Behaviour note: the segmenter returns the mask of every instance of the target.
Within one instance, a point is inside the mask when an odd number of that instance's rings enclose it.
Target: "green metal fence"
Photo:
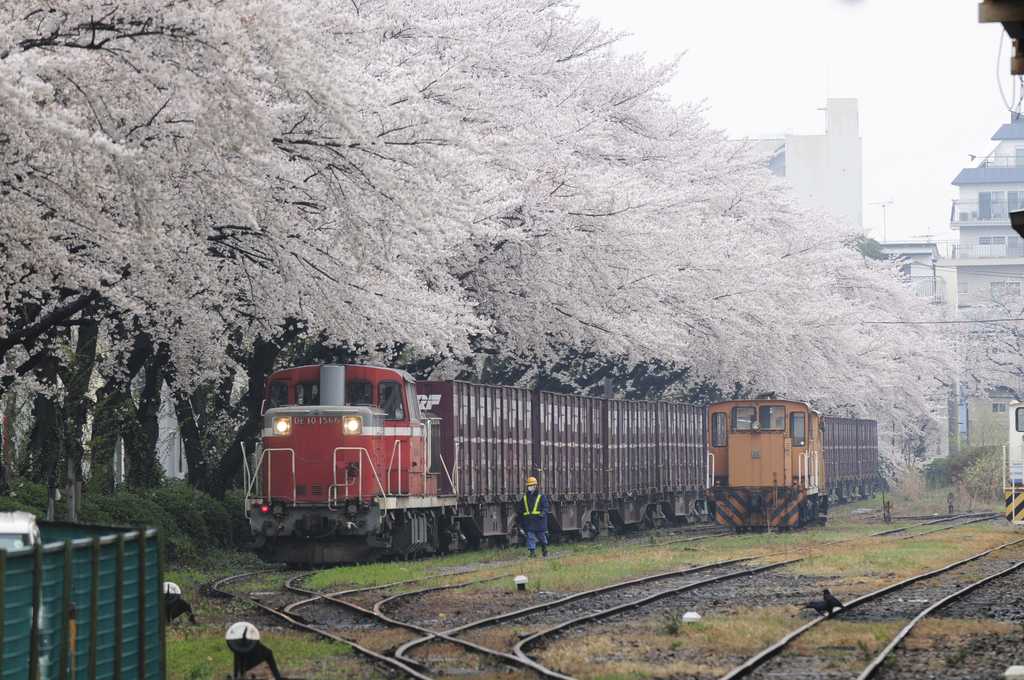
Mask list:
[[[34,547],[7,552],[0,550],[0,680],[149,680],[165,678],[162,555],[156,530],[132,530],[61,523],[40,523],[43,543]]]

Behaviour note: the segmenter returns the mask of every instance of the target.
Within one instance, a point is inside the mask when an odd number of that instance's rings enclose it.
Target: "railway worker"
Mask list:
[[[544,558],[548,555],[547,516],[549,506],[548,499],[538,489],[538,480],[532,476],[527,479],[527,490],[523,497],[521,511],[517,518],[517,522],[521,530],[525,532],[530,558],[535,557],[536,547],[539,541]]]
[[[955,497],[952,491],[947,496],[948,514],[953,514],[955,506]]]

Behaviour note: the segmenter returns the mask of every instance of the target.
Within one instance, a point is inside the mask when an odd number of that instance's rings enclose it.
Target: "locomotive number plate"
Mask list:
[[[338,423],[342,422],[342,416],[298,416],[291,418],[294,425],[322,425]]]

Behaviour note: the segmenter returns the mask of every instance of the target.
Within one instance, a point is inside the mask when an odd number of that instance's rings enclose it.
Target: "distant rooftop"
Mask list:
[[[1000,126],[1000,127],[992,137],[993,141],[1018,140],[1024,140],[1024,120],[1019,113],[1011,112],[1011,122]]]
[[[971,184],[1016,183],[1024,182],[1024,166],[1017,166],[1013,167],[986,167],[964,168],[951,183],[956,186]],[[1024,123],[1019,126],[1024,131]],[[1024,140],[1024,134],[1019,138]],[[1003,126],[1007,127],[1017,127],[1015,126]]]

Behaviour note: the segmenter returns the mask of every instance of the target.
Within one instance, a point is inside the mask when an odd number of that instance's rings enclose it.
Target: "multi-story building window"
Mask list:
[[[1007,413],[1007,403],[992,402],[992,413]]]
[[[1006,302],[1020,299],[1021,295],[1021,282],[1017,281],[993,281],[990,283],[992,300],[998,302]]]

